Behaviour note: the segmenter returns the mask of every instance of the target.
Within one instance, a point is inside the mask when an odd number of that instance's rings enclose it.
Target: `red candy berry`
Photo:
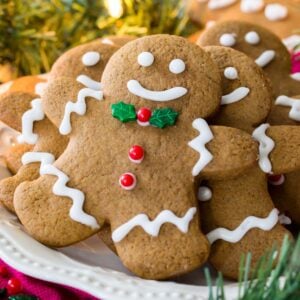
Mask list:
[[[8,273],[8,269],[4,266],[0,266],[0,276],[3,277],[7,277],[9,272]]]
[[[121,175],[119,179],[119,183],[122,188],[126,190],[132,190],[136,185],[136,178],[134,174],[130,173],[125,173]]]
[[[129,158],[132,162],[137,163],[141,163],[144,157],[144,151],[142,147],[138,145],[135,145],[131,147],[129,151]]]
[[[8,292],[8,294],[13,295],[20,293],[22,290],[22,286],[20,281],[18,280],[20,279],[15,278],[11,278],[8,282],[6,287]]]
[[[284,183],[285,179],[284,175],[280,174],[281,175],[269,175],[268,178],[268,182],[272,185],[276,186],[280,185]]]
[[[149,125],[149,121],[151,117],[152,113],[150,109],[143,107],[144,108],[140,108],[137,113],[137,120],[138,124],[142,126],[146,126]]]

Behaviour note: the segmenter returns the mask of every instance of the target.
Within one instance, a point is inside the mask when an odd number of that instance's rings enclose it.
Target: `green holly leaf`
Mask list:
[[[10,300],[39,300],[39,298],[35,296],[29,295],[20,294],[18,295],[11,296],[7,299]]]
[[[129,121],[133,121],[137,118],[135,109],[134,105],[124,103],[124,102],[121,101],[117,103],[111,105],[112,115],[115,118],[119,120],[124,123]]]
[[[150,123],[151,125],[156,127],[163,128],[167,126],[171,126],[175,124],[178,114],[177,112],[170,108],[164,108],[160,109],[155,109],[150,119]]]

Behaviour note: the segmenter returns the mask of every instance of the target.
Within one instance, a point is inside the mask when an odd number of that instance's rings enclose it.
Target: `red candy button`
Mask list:
[[[134,174],[130,173],[125,173],[121,175],[119,179],[119,183],[122,188],[126,190],[132,190],[136,185],[136,178]]]
[[[141,163],[144,157],[144,151],[142,147],[138,145],[135,145],[131,147],[129,151],[129,158],[132,162],[137,163]]]
[[[276,186],[280,185],[284,183],[285,179],[284,175],[280,174],[281,175],[269,175],[268,178],[268,182],[272,185]]]
[[[0,276],[5,277],[9,276],[8,275],[8,269],[4,266],[0,266]]]
[[[15,278],[11,278],[8,282],[6,287],[8,292],[8,294],[13,295],[20,293],[22,290],[22,286],[20,281],[18,280],[20,279]]]
[[[137,121],[139,125],[143,126],[147,126],[149,125],[149,121],[152,114],[151,110],[147,108],[143,107],[144,108],[140,108],[137,113]]]

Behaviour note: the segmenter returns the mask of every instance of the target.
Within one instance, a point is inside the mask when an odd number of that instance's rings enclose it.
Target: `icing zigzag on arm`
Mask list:
[[[81,75],[77,77],[77,81],[83,84],[87,87],[81,89],[77,96],[77,102],[72,102],[70,101],[66,103],[64,116],[59,128],[59,132],[63,135],[68,135],[71,131],[71,122],[70,118],[72,111],[80,115],[84,115],[86,112],[86,102],[85,97],[91,97],[97,100],[103,100],[103,92],[92,88],[98,87],[97,88],[101,87],[101,83],[95,81],[91,79],[85,75]]]
[[[200,153],[200,158],[193,168],[192,173],[193,176],[197,176],[208,163],[213,159],[213,155],[206,149],[205,145],[213,139],[213,135],[207,123],[204,119],[199,118],[194,120],[192,125],[195,129],[199,131],[200,135],[188,143],[189,146],[195,150]]]
[[[120,241],[124,239],[131,230],[137,226],[141,226],[145,231],[147,233],[152,236],[157,237],[159,233],[161,226],[166,223],[170,223],[176,226],[181,232],[186,233],[188,232],[189,223],[193,218],[197,210],[196,207],[192,207],[186,212],[185,216],[181,217],[177,217],[173,212],[169,210],[165,210],[161,211],[157,217],[151,222],[146,214],[141,214],[137,215],[127,222],[115,229],[112,234],[112,239],[115,243]]]
[[[270,153],[271,153],[275,146],[275,142],[269,137],[266,134],[266,130],[271,126],[268,124],[262,124],[253,131],[252,136],[255,140],[259,142],[259,165],[262,171],[266,173],[272,173],[272,166],[271,162],[268,157]]]
[[[300,122],[300,99],[292,98],[283,95],[276,98],[275,105],[278,105],[291,107],[291,109],[289,113],[289,118],[296,121]]]
[[[72,199],[73,204],[70,210],[70,217],[75,221],[90,227],[98,230],[99,226],[95,218],[87,214],[83,211],[83,207],[85,198],[84,194],[80,190],[72,188],[66,186],[69,180],[69,177],[57,168],[51,164],[55,161],[55,157],[52,154],[44,152],[28,152],[23,155],[22,160],[23,165],[36,162],[40,162],[40,175],[50,175],[57,176],[58,178],[53,187],[53,192],[55,195],[68,197]]]
[[[22,117],[22,133],[17,139],[19,143],[23,143],[34,144],[36,143],[38,139],[38,135],[34,133],[33,132],[33,124],[35,121],[39,121],[43,120],[45,116],[42,107],[42,100],[38,98],[33,100],[32,99],[31,104],[32,108],[24,113]]]
[[[225,228],[219,228],[215,229],[207,234],[208,239],[211,244],[220,239],[231,243],[235,243],[239,241],[244,237],[246,233],[252,229],[257,228],[266,231],[270,230],[278,223],[279,219],[279,212],[275,207],[266,218],[262,218],[251,216],[247,217],[235,230],[229,230]]]

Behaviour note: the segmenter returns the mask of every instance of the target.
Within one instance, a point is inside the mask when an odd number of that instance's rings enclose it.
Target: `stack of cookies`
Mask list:
[[[291,222],[300,224],[300,199],[297,182],[300,171],[300,103],[296,95],[300,95],[300,82],[290,76],[290,56],[280,39],[266,29],[249,23],[227,21],[208,28],[195,45],[178,36],[156,35],[140,38],[114,37],[97,40],[70,50],[59,58],[46,78],[24,77],[13,83],[0,97],[0,120],[20,133],[18,150],[8,153],[14,175],[0,182],[0,200],[5,207],[16,214],[28,233],[48,247],[64,247],[81,241],[97,233],[102,240],[116,252],[125,266],[136,275],[150,279],[164,279],[192,271],[208,261],[228,278],[237,279],[241,255],[251,252],[254,265],[263,253],[274,245],[280,245],[285,236],[294,239],[285,225]]]

